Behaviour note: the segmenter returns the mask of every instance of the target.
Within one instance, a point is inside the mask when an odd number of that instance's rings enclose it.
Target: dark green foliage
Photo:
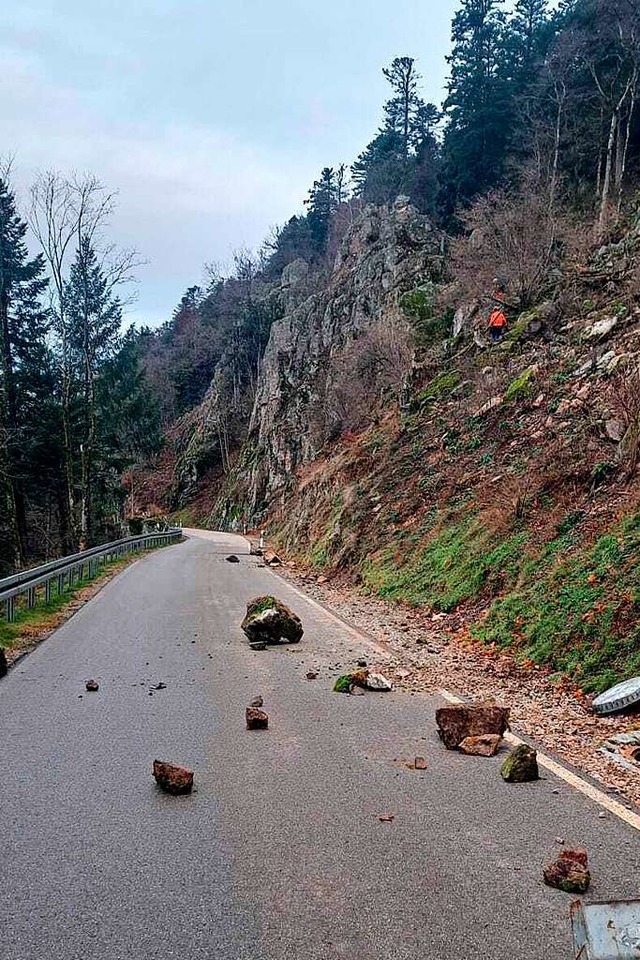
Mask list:
[[[315,181],[305,202],[308,208],[307,224],[314,252],[316,255],[324,252],[326,248],[332,217],[340,202],[340,179],[337,171],[330,167],[326,167],[322,170],[319,180]]]
[[[461,203],[465,203],[497,182],[504,168],[508,128],[511,117],[509,91],[504,74],[505,60],[505,17],[502,0],[463,0],[461,8],[455,15],[452,26],[452,53],[449,59],[451,71],[445,108],[447,125],[443,149],[445,208],[450,213]]]
[[[0,549],[0,572],[5,572],[15,564],[23,564],[29,556],[30,549],[27,516],[30,479],[39,476],[45,436],[42,431],[49,418],[51,388],[49,358],[46,337],[49,325],[49,314],[40,302],[47,285],[42,257],[29,258],[25,237],[27,228],[17,211],[14,196],[6,179],[0,178],[0,531],[2,535]]]
[[[384,105],[384,120],[379,132],[352,166],[352,175],[357,194],[366,202],[383,203],[392,201],[399,195],[407,195],[421,212],[430,212],[434,207],[437,185],[438,151],[435,128],[440,116],[437,108],[423,100],[418,93],[419,76],[413,58],[399,57],[382,71],[392,87],[393,95]]]

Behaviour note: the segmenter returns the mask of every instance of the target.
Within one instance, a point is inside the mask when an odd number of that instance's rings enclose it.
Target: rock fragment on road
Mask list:
[[[242,622],[241,627],[253,647],[258,644],[277,644],[284,640],[293,643],[298,643],[302,637],[304,632],[300,618],[283,603],[274,597],[266,595],[252,599],[247,606],[247,612]]]
[[[263,554],[263,558],[267,566],[281,566],[282,562],[281,558],[273,551],[267,551]]]
[[[495,756],[499,749],[503,739],[499,734],[487,734],[479,736],[471,736],[464,739],[459,746],[460,752],[467,755],[486,757],[491,757]]]
[[[268,717],[267,713],[260,709],[253,707],[246,707],[246,724],[247,730],[253,730],[268,729]]]
[[[0,678],[6,676],[8,672],[8,668],[6,656],[4,648],[0,645]]]
[[[544,867],[543,872],[544,884],[570,894],[584,895],[589,888],[591,876],[588,867],[588,858],[585,850],[565,849],[560,854],[555,861]]]
[[[238,557],[235,555],[230,555],[226,557],[226,562],[234,564],[236,564],[240,562]]]
[[[163,791],[173,795],[180,795],[192,793],[194,775],[192,771],[183,766],[160,761],[156,759],[153,763],[153,775],[158,785]]]
[[[254,708],[261,708],[264,703],[263,696],[259,695],[250,700],[249,707]]]
[[[334,692],[345,693],[356,693],[357,690],[390,691],[393,686],[391,682],[381,674],[377,672],[373,672],[363,668],[338,677],[334,685]]]
[[[457,749],[466,738],[494,734],[502,737],[508,728],[509,708],[491,703],[479,703],[477,704],[462,704],[443,707],[436,710],[436,723],[438,727],[438,732],[446,748],[452,750]]]
[[[503,780],[510,783],[521,783],[534,781],[539,779],[539,773],[537,761],[537,753],[535,749],[525,744],[520,744],[513,750],[504,762],[500,771]]]
[[[88,692],[95,692],[99,690],[99,685],[97,681],[93,679],[90,679],[85,682],[85,687]]]

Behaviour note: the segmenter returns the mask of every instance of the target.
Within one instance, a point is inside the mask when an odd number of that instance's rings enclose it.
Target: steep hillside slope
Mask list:
[[[486,306],[452,302],[451,289],[442,287],[444,245],[427,220],[401,199],[393,207],[369,208],[346,234],[333,271],[320,286],[300,260],[286,268],[279,293],[283,316],[272,325],[243,442],[230,469],[220,469],[218,417],[225,404],[224,371],[219,370],[203,403],[185,422],[177,473],[183,477],[196,458],[210,471],[193,479],[201,515],[208,524],[236,529],[260,525],[289,557],[326,575],[343,577],[382,597],[443,612],[443,624],[569,675],[588,692],[598,690],[621,677],[640,672],[640,492],[638,481],[640,394],[640,221],[631,221],[613,242],[585,255],[554,282],[554,298],[513,317],[506,338],[494,345],[486,337]],[[203,504],[214,504],[206,517]]]
[[[523,658],[569,674],[588,691],[598,690],[622,677],[640,673],[640,488],[637,475],[640,402],[640,303],[640,231],[637,224],[617,243],[602,248],[563,283],[561,300],[521,315],[502,344],[487,346],[478,327],[425,352],[415,371],[411,398],[404,408],[391,407],[381,422],[339,442],[300,470],[284,506],[273,504],[267,528],[284,553],[325,573],[345,575],[382,597],[451,613],[451,627],[500,647],[511,647]]]

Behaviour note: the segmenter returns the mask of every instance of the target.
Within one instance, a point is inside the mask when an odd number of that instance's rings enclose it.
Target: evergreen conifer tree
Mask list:
[[[42,257],[29,258],[25,239],[27,225],[18,214],[14,195],[7,180],[4,176],[0,181],[0,439],[2,445],[3,503],[6,518],[4,525],[10,534],[9,546],[0,558],[0,564],[24,564],[29,552],[27,523],[26,482],[33,464],[35,436],[39,427],[38,411],[34,408],[38,399],[42,399],[42,375],[47,352],[45,341],[49,319],[41,301],[47,285]]]

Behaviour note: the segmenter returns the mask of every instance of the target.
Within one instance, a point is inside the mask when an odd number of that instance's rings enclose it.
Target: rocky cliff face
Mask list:
[[[281,293],[287,313],[273,325],[263,361],[244,451],[213,516],[214,523],[227,523],[242,512],[249,519],[258,519],[268,502],[285,495],[295,470],[302,464],[314,459],[333,429],[327,401],[337,378],[345,375],[344,365],[337,362],[348,347],[374,325],[389,323],[408,325],[399,305],[402,295],[439,277],[442,267],[441,238],[427,218],[418,214],[402,197],[391,207],[368,207],[346,234],[325,287],[309,296],[310,279],[305,264],[297,260],[283,272]]]

